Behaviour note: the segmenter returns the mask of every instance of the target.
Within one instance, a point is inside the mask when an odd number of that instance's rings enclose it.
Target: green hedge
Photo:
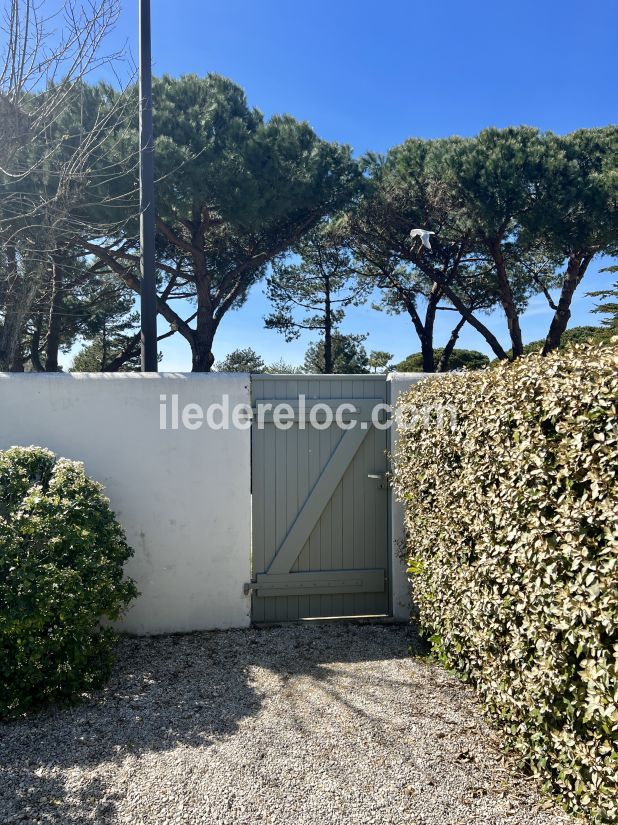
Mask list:
[[[86,477],[81,463],[56,458],[49,450],[31,447],[10,449],[0,453],[0,716],[14,716],[54,700],[74,698],[84,691],[102,685],[110,670],[115,633],[110,629],[99,627],[100,618],[116,619],[137,592],[133,581],[123,579],[123,564],[132,553],[99,485]]]
[[[394,461],[394,487],[405,503],[409,563],[414,597],[422,625],[442,661],[474,683],[490,715],[500,722],[508,740],[534,772],[543,777],[572,809],[584,812],[599,822],[618,822],[618,347],[578,345],[543,359],[536,355],[480,372],[448,375],[418,384],[401,399],[402,427]]]

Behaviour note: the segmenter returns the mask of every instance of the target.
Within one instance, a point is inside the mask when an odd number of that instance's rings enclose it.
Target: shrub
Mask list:
[[[448,360],[448,371],[465,368],[470,369],[479,369],[489,364],[490,360],[488,356],[478,351],[454,348]],[[394,365],[394,370],[402,372],[423,372],[423,359],[421,351],[408,356],[402,361]],[[435,348],[433,352],[436,367],[438,366],[445,348]]]
[[[403,424],[394,461],[395,490],[405,502],[409,565],[414,597],[422,625],[440,659],[474,683],[489,713],[502,724],[508,742],[535,773],[544,777],[568,806],[602,822],[618,822],[618,757],[618,347],[577,345],[543,359],[536,354],[481,372],[449,375],[414,386],[401,401]],[[414,407],[441,404],[449,406],[457,420],[428,428],[414,418]]]
[[[113,629],[100,627],[100,618],[117,619],[137,591],[132,581],[123,579],[123,565],[132,553],[99,485],[85,476],[82,464],[54,457],[50,451],[36,447],[22,448],[15,447],[0,453],[0,716],[13,716],[54,700],[75,698],[79,693],[102,685],[109,673],[115,636]]]

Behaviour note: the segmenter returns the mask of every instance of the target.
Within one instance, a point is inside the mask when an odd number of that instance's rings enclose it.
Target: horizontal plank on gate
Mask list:
[[[266,423],[273,423],[273,409],[281,405],[289,405],[292,411],[292,417],[288,417],[287,412],[284,416],[284,420],[297,422],[301,420],[308,421],[314,405],[321,407],[315,415],[318,421],[324,420],[325,410],[330,409],[333,415],[342,404],[348,405],[345,410],[341,410],[341,417],[344,422],[354,419],[361,421],[371,422],[374,408],[385,403],[382,398],[355,399],[351,398],[329,399],[321,399],[307,398],[302,405],[298,400],[276,399],[259,399],[254,402],[253,415]],[[376,420],[384,421],[384,407],[380,407]]]
[[[265,573],[257,575],[253,590],[258,597],[279,596],[294,596],[320,594],[369,593],[385,592],[385,569],[372,569],[346,570],[275,574]]]

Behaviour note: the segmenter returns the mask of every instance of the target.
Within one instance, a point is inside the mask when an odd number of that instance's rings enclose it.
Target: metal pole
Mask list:
[[[155,268],[155,213],[154,190],[154,157],[152,104],[150,0],[139,0],[139,95],[140,99],[139,122],[140,156],[140,244],[141,300],[141,372],[156,372],[158,367],[157,334],[157,302]]]

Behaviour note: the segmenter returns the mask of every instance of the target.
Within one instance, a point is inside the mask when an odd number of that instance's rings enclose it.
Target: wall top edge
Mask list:
[[[249,375],[252,381],[282,380],[289,381],[318,380],[322,380],[326,381],[333,380],[338,380],[348,381],[359,380],[363,381],[368,380],[382,381],[386,380],[387,375],[370,373],[362,374],[317,374],[301,373],[279,374],[256,373]]]
[[[235,379],[241,382],[254,381],[301,381],[305,380],[342,381],[374,381],[379,382],[403,379],[416,379],[432,377],[439,375],[420,372],[393,372],[386,374],[300,374],[277,374],[226,372],[195,373],[191,372],[167,372],[151,373],[129,372],[105,373],[56,372],[52,373],[38,372],[18,373],[0,372],[0,380],[25,381],[85,381],[89,380],[102,381],[151,381],[175,379],[183,381],[228,380]]]
[[[82,373],[76,372],[66,373],[62,372],[50,373],[33,372],[29,373],[14,373],[0,372],[0,380],[25,381],[119,381],[157,381],[161,380],[198,381],[209,380],[224,381],[236,380],[240,383],[247,383],[251,376],[247,373],[194,373],[170,372],[151,373],[129,372],[107,373]]]
[[[412,372],[392,372],[388,373],[387,380],[391,381],[401,379],[417,379],[431,377],[439,374],[435,373]]]

